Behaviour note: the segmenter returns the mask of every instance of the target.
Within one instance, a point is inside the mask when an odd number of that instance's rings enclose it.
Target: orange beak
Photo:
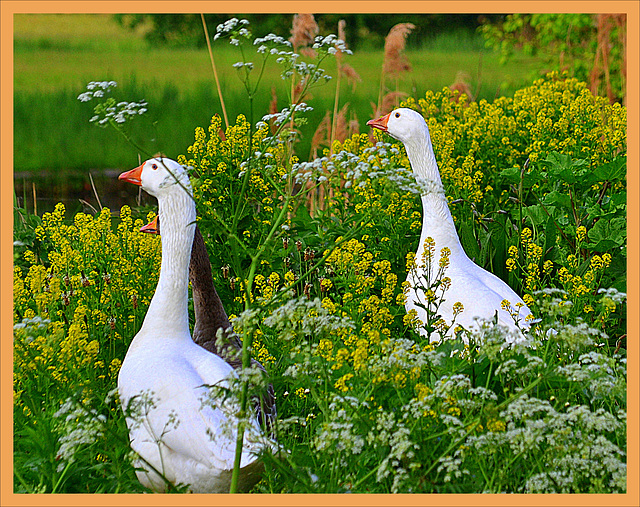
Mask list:
[[[387,123],[391,113],[387,113],[389,114],[383,116],[378,119],[373,119],[368,121],[367,124],[368,125],[374,128],[376,128],[384,132],[387,132]]]
[[[129,171],[124,172],[119,175],[118,179],[126,181],[132,183],[136,185],[141,186],[141,176],[142,172],[143,164]]]
[[[160,234],[158,222],[158,216],[156,216],[150,223],[142,227],[141,226],[140,232],[154,234]]]

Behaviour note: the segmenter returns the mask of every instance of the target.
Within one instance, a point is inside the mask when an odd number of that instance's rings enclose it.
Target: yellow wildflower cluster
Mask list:
[[[235,196],[239,193],[244,184],[244,174],[248,175],[245,191],[244,214],[252,220],[252,225],[244,224],[243,238],[251,243],[259,240],[262,229],[271,227],[274,211],[272,196],[276,194],[275,181],[281,182],[287,171],[286,166],[295,160],[285,160],[285,148],[280,143],[263,150],[262,145],[269,132],[268,126],[263,125],[252,133],[250,147],[249,143],[250,125],[244,115],[238,115],[235,125],[230,125],[223,131],[220,117],[216,115],[212,119],[207,132],[201,127],[196,127],[194,143],[187,148],[187,156],[181,155],[177,159],[179,163],[193,167],[195,171],[191,180],[200,218],[211,217],[224,221],[234,215]],[[251,154],[262,151],[263,160],[260,164],[259,170],[252,162],[245,162]],[[265,165],[269,165],[270,171],[263,170]]]
[[[452,200],[462,198],[475,203],[482,201],[486,192],[493,190],[485,188],[487,179],[503,169],[521,165],[528,158],[533,162],[542,159],[551,151],[565,153],[577,158],[589,158],[595,166],[610,161],[616,154],[626,152],[626,108],[617,103],[610,106],[606,98],[592,95],[587,84],[554,71],[531,86],[517,91],[513,97],[500,97],[491,103],[484,100],[468,103],[465,95],[458,100],[452,100],[455,92],[446,87],[439,92],[427,91],[423,100],[408,99],[404,106],[419,108],[427,119],[433,144],[443,181]]]
[[[16,334],[14,387],[17,391],[39,375],[61,385],[70,384],[85,385],[91,380],[114,382],[128,344],[122,337],[132,338],[140,324],[155,288],[160,267],[160,240],[157,236],[140,233],[139,228],[145,223],[140,219],[133,221],[130,209],[125,205],[121,210],[119,222],[114,231],[110,211],[105,208],[95,216],[78,213],[70,224],[65,218],[65,207],[57,203],[53,212],[45,213],[35,232],[39,241],[49,245],[48,266],[38,263],[32,252],[26,251],[24,257],[30,265],[26,273],[19,267],[14,268],[13,294]],[[34,336],[21,322],[37,316],[50,322]],[[154,218],[151,213],[146,220]]]
[[[570,255],[566,266],[561,267],[558,272],[558,277],[568,294],[574,302],[580,301],[585,313],[590,313],[593,309],[590,304],[583,297],[593,294],[598,289],[601,276],[604,271],[610,264],[612,259],[610,254],[606,253],[602,255],[594,255],[589,262],[589,266],[582,276],[578,276],[579,265],[576,257]]]
[[[374,384],[389,383],[399,388],[403,387],[407,382],[416,380],[420,374],[419,369],[405,363],[401,360],[394,361],[393,357],[400,356],[410,351],[398,349],[398,344],[391,339],[391,327],[394,322],[397,306],[403,304],[396,274],[392,272],[391,263],[387,260],[376,260],[376,256],[368,251],[364,243],[356,239],[352,239],[343,243],[326,255],[326,263],[336,278],[345,282],[345,297],[335,303],[329,298],[325,298],[323,305],[334,313],[349,315],[356,320],[357,335],[353,330],[346,329],[339,334],[340,345],[325,340],[320,342],[316,353],[324,358],[333,362],[332,368],[338,370],[345,366],[350,366],[349,370],[336,383],[335,388],[342,391],[349,390],[350,373],[369,375]],[[391,366],[374,367],[380,361],[391,361]],[[419,353],[416,344],[414,353]]]

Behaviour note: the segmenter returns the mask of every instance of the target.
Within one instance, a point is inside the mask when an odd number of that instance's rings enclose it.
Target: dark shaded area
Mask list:
[[[440,34],[454,29],[458,30],[463,29],[474,30],[484,22],[494,22],[503,18],[503,14],[417,14],[413,13],[375,14],[331,14],[314,14],[321,34],[336,33],[339,20],[344,19],[346,23],[347,42],[352,49],[358,49],[363,47],[382,48],[384,44],[384,38],[391,28],[398,23],[412,22],[416,27],[408,43],[408,47],[419,47]],[[116,14],[115,18],[121,25],[133,29],[148,22],[152,27],[145,36],[151,43],[181,46],[201,47],[206,46],[200,14]],[[249,21],[255,36],[263,36],[269,33],[274,33],[286,38],[290,36],[293,14],[204,14],[210,36],[216,33],[216,26],[233,17],[243,18]]]

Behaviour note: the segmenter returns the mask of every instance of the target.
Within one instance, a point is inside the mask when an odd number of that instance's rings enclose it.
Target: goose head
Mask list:
[[[177,162],[171,159],[160,157],[156,157],[148,160],[141,165],[129,171],[123,173],[119,175],[119,179],[129,182],[142,187],[147,192],[157,198],[166,193],[174,190],[174,185],[180,185],[190,193],[191,188],[186,168]]]
[[[422,140],[425,136],[428,137],[429,133],[427,125],[422,115],[414,110],[407,108],[397,108],[386,115],[376,119],[368,120],[367,125],[385,132],[405,144],[417,139]]]

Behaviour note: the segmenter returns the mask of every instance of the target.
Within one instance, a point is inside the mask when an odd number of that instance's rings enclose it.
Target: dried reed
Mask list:
[[[471,87],[468,81],[470,78],[469,74],[463,71],[458,71],[455,80],[449,88],[454,92],[456,91],[460,93],[453,95],[451,100],[459,103],[460,95],[465,94],[471,102],[474,100],[474,96],[471,90]]]
[[[220,84],[215,64],[211,47],[210,40],[205,19],[203,14],[201,12],[201,17],[202,21],[209,54],[215,80],[219,98],[220,99],[223,116],[225,123],[225,127],[228,127],[229,125],[225,104],[223,98]]]
[[[597,45],[595,59],[590,74],[590,89],[593,94],[597,95],[601,86],[601,80],[604,74],[606,95],[611,103],[615,102],[618,97],[615,96],[611,82],[610,70],[612,66],[611,57],[611,34],[616,28],[619,41],[622,46],[622,61],[620,65],[620,70],[622,82],[623,95],[622,100],[626,106],[626,14],[596,14],[595,18],[597,29]]]
[[[312,58],[315,57],[315,51],[309,46],[312,46],[316,35],[319,33],[319,28],[314,18],[313,14],[295,14],[293,18],[291,33],[292,35],[289,40],[292,44],[294,52],[299,53]],[[292,79],[291,88],[291,103],[297,103],[304,99],[300,94],[303,82],[295,84],[295,79]],[[294,129],[294,112],[290,119],[290,130]],[[299,92],[296,94],[296,89]]]
[[[412,71],[412,67],[403,52],[406,46],[406,40],[409,34],[415,29],[415,25],[411,23],[399,23],[392,27],[385,39],[384,56],[377,107],[375,116],[379,116],[384,110],[382,107],[383,97],[385,89],[385,81],[387,76],[395,77],[396,81],[396,93],[398,90],[398,79],[401,73]]]
[[[293,20],[291,32],[292,36],[289,40],[292,43],[294,52],[298,52],[303,55],[312,58],[316,56],[315,51],[309,46],[313,45],[315,37],[319,32],[319,28],[314,18],[313,14],[295,14]]]

